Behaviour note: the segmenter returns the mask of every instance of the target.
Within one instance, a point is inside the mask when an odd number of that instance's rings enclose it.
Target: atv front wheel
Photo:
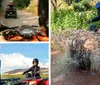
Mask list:
[[[16,12],[14,18],[16,19],[17,18],[17,14]]]

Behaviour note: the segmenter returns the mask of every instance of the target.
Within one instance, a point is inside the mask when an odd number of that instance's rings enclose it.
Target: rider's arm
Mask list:
[[[95,22],[100,20],[100,16],[96,17],[95,18],[91,20],[91,22]]]
[[[25,74],[31,71],[31,68],[26,71],[22,73]]]

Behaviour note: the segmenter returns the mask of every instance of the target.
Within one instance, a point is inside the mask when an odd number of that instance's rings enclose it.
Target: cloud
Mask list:
[[[26,57],[23,55],[19,53],[14,53],[12,54],[0,54],[0,58],[2,62],[2,73],[5,72],[16,69],[21,69],[24,68],[22,69],[30,68],[32,66],[32,62],[33,58]],[[40,67],[49,67],[49,63],[47,61],[45,64],[41,62],[39,64]]]

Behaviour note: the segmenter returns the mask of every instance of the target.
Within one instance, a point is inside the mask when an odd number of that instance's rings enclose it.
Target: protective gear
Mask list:
[[[13,0],[10,0],[10,3],[13,3]]]
[[[97,4],[96,2],[95,8],[98,8],[96,9],[100,8],[100,2],[98,2]]]
[[[40,76],[40,67],[36,65],[35,67],[35,65],[33,66],[23,73],[23,75],[29,72],[31,72],[32,76],[30,77],[39,78]]]
[[[33,58],[33,65],[34,63],[35,62],[36,62],[38,66],[39,61],[36,57],[34,60]]]
[[[9,5],[8,6],[12,8],[13,8],[14,4],[12,0],[11,0]]]

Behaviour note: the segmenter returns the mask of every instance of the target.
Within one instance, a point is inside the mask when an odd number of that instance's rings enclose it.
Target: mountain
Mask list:
[[[16,69],[3,73],[5,74],[9,75],[8,74],[12,75],[21,74],[28,69]],[[48,72],[48,68],[41,68],[41,72],[43,73],[47,73]]]
[[[5,74],[15,74],[21,72],[19,73],[26,71],[28,69],[14,69],[16,70],[12,70],[4,73]]]

